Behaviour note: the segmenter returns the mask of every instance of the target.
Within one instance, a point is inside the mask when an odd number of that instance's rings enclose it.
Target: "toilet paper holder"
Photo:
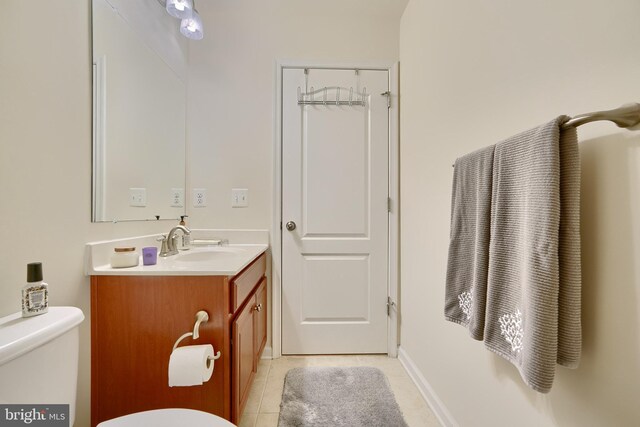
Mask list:
[[[206,323],[209,319],[209,316],[207,312],[203,310],[196,312],[196,321],[194,325],[193,332],[188,332],[182,335],[178,338],[174,344],[173,349],[174,352],[182,340],[188,337],[192,337],[194,340],[199,338],[199,328],[202,323]],[[221,352],[217,350],[217,353],[212,357],[207,357],[207,368],[208,368],[212,360],[218,360],[221,356]]]

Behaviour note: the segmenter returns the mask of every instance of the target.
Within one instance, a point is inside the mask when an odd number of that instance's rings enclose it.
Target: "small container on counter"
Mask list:
[[[178,239],[178,250],[182,251],[189,250],[191,245],[191,238],[190,234],[183,233]],[[180,217],[181,219],[179,223],[179,224],[186,228],[185,218],[189,217],[187,215],[181,215]]]
[[[111,268],[120,268],[133,267],[139,265],[139,254],[135,251],[135,247],[116,247],[111,257]]]
[[[145,265],[154,265],[158,262],[157,261],[158,248],[153,246],[151,247],[145,247],[142,249],[143,263]]]

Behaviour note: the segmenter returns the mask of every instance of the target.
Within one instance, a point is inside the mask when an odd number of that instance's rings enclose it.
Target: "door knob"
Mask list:
[[[295,222],[291,221],[288,221],[286,224],[286,228],[288,231],[292,231],[296,229],[296,225]]]

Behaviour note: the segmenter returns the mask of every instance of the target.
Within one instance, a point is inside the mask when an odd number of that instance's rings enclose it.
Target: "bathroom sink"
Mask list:
[[[231,247],[211,247],[213,248],[199,249],[193,249],[175,256],[174,262],[195,263],[217,261],[224,258],[235,257],[245,251],[241,248]]]
[[[137,266],[125,268],[112,268],[109,262],[115,247],[133,246],[139,248],[154,246],[158,247],[156,234],[134,238],[95,242],[87,244],[87,251],[85,259],[87,275],[109,275],[188,276],[211,276],[218,275],[233,276],[237,274],[259,256],[269,248],[267,243],[236,243],[219,246],[207,246],[193,245],[190,249],[168,257],[157,257],[157,263],[152,265],[144,265],[141,258]],[[199,236],[207,238],[221,234],[212,232],[208,234],[200,232]],[[238,234],[238,240],[246,240],[249,238],[244,234]],[[264,236],[260,235],[258,240],[268,240],[268,235],[265,231]],[[226,238],[228,234],[222,234]]]

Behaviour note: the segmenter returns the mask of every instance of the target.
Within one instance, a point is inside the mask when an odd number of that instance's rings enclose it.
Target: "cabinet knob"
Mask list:
[[[259,304],[255,306],[254,309],[256,311],[260,312],[262,309],[262,304]]]
[[[296,225],[295,222],[291,221],[288,221],[286,224],[286,228],[288,231],[292,231],[296,229]]]

